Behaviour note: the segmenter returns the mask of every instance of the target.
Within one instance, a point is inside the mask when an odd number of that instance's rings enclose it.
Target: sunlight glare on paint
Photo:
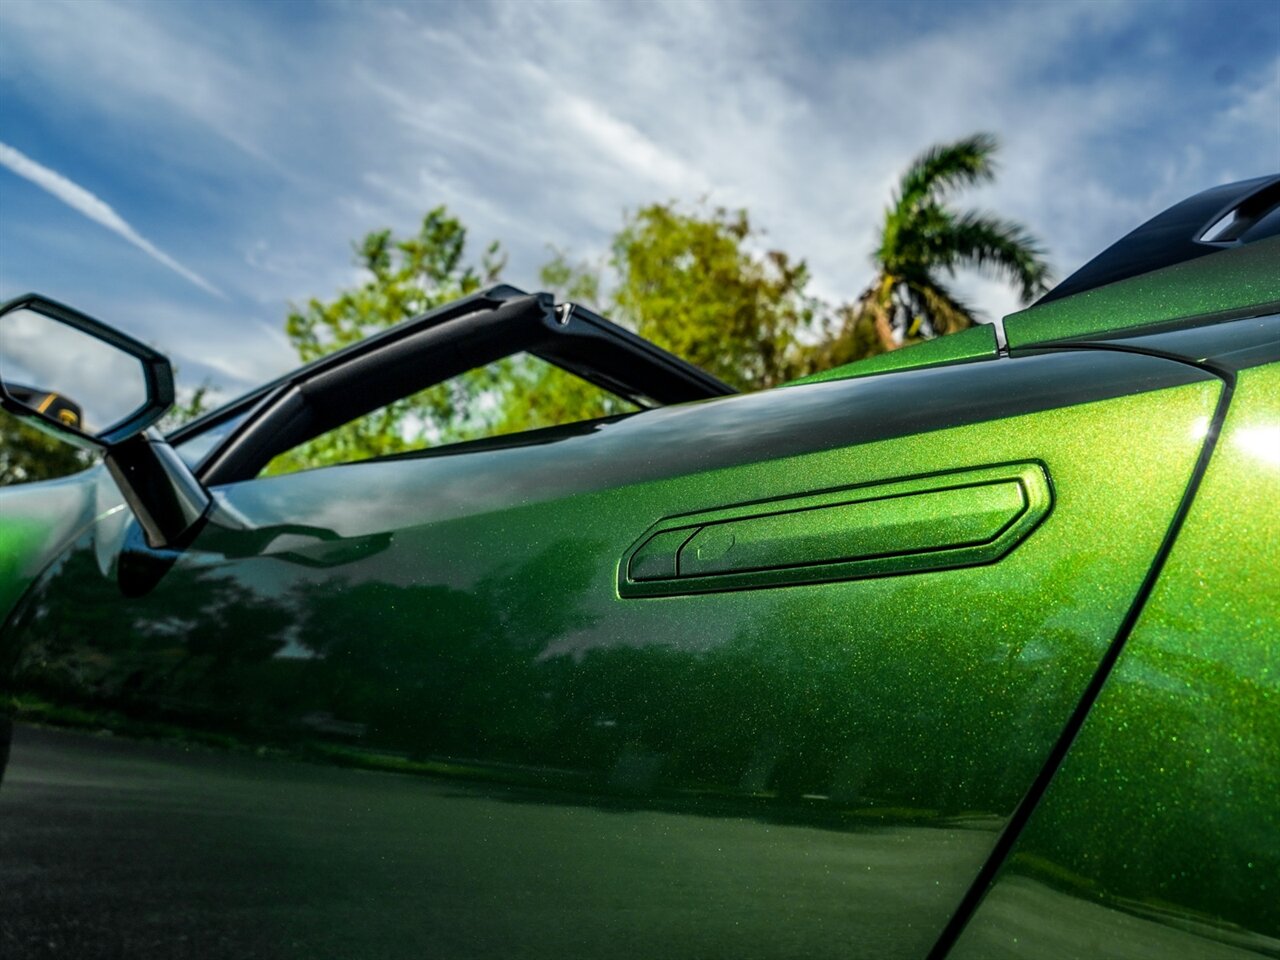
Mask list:
[[[1280,425],[1267,425],[1242,428],[1236,434],[1235,443],[1248,454],[1270,465],[1280,466]]]

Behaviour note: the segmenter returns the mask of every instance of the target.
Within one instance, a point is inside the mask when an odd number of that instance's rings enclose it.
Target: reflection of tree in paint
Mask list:
[[[405,562],[394,548],[340,572],[261,556],[219,566],[176,565],[147,596],[128,600],[96,571],[89,550],[77,551],[43,583],[13,629],[23,648],[12,671],[16,686],[50,697],[225,730],[246,738],[272,741],[327,736],[412,756],[566,768],[627,790],[666,788],[772,796],[791,803],[809,794],[843,806],[888,805],[948,813],[1011,810],[1047,747],[1055,717],[1036,712],[1061,696],[1049,671],[973,661],[965,650],[916,633],[905,617],[900,634],[871,643],[847,627],[834,599],[827,615],[814,615],[817,592],[781,593],[768,612],[719,645],[695,652],[666,636],[610,637],[575,655],[546,656],[556,641],[594,625],[582,604],[601,547],[565,537],[522,562],[499,566],[465,589],[434,583],[402,586],[350,575],[356,567],[370,574]],[[1061,652],[1080,642],[1065,629],[1040,638]],[[1074,583],[1071,571],[1061,570],[1052,582]]]
[[[280,649],[292,615],[288,609],[265,598],[227,572],[213,567],[172,571],[172,586],[138,599],[125,598],[113,582],[100,575],[88,544],[83,544],[46,574],[14,619],[0,647],[0,663],[6,683],[16,691],[34,692],[61,702],[110,707],[141,715],[173,714],[177,718],[189,713],[188,696],[214,708],[215,713],[233,716],[244,668],[268,661]]]
[[[566,541],[554,544],[524,563],[493,573],[465,591],[441,585],[399,587],[375,581],[344,587],[327,580],[299,583],[291,599],[301,613],[297,641],[314,653],[314,679],[331,699],[326,707],[339,717],[361,719],[378,739],[417,754],[453,753],[471,758],[529,759],[525,752],[530,741],[551,738],[556,725],[554,676],[558,671],[538,666],[538,654],[553,639],[590,623],[576,605],[592,575],[589,546]]]
[[[370,745],[424,752],[456,751],[474,757],[509,753],[538,729],[552,739],[551,691],[536,687],[557,670],[539,671],[531,665],[552,638],[589,624],[575,604],[589,580],[591,548],[559,542],[524,563],[492,574],[467,591],[440,585],[394,586],[374,580],[353,584],[319,568],[262,557],[218,566],[176,565],[143,597],[129,598],[99,572],[86,543],[44,575],[0,645],[0,669],[10,691],[35,693],[58,702],[109,708],[134,716],[217,727],[244,736],[286,740],[318,727],[302,718],[329,717],[321,727],[365,728]],[[261,585],[273,581],[284,584],[271,595]]]

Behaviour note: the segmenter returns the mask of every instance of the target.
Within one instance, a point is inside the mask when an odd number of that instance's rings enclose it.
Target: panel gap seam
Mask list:
[[[1150,567],[1110,646],[1104,653],[1091,679],[1030,788],[1018,805],[985,862],[927,956],[927,960],[943,960],[955,945],[984,898],[1038,804],[1064,760],[1119,657],[1152,591],[1194,500],[1217,444],[1235,386],[1234,374],[1205,364],[1194,364],[1182,359],[1183,363],[1206,370],[1222,379],[1223,386],[1191,476]]]

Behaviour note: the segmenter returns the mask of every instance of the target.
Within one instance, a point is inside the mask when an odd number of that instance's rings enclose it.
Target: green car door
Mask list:
[[[0,843],[32,871],[6,924],[21,943],[41,932],[79,955],[167,955],[177,933],[225,955],[380,957],[925,957],[979,873],[1136,602],[1182,502],[1222,394],[1220,380],[1187,363],[1107,349],[1076,349],[789,387],[491,441],[217,487],[209,525],[181,552],[147,549],[126,509],[108,511],[34,583],[0,635],[3,683],[25,715],[148,738],[86,736],[19,725],[0,802]]]

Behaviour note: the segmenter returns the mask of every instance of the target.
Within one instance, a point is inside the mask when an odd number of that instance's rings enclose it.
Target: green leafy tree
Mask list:
[[[174,405],[159,422],[158,429],[164,433],[172,432],[181,426],[198,418],[211,409],[209,397],[212,387],[210,380],[206,380],[184,396],[180,394]],[[174,370],[175,378],[178,370]]]
[[[488,433],[495,435],[525,431],[542,427],[622,414],[637,409],[633,404],[553,365],[525,359],[504,364],[502,382],[493,384],[495,401],[493,420]]]
[[[620,278],[613,298],[617,314],[631,323],[639,334],[742,389],[764,389],[792,378],[805,367],[801,337],[813,325],[816,303],[805,291],[809,280],[807,265],[776,249],[757,254],[752,249],[760,239],[745,210],[729,211],[721,207],[684,212],[671,203],[647,206],[629,218],[613,241],[612,265]]]
[[[553,424],[561,424],[622,414],[636,409],[632,404],[550,364],[525,362],[508,368],[509,376],[502,388],[493,429],[494,434],[518,432]],[[578,303],[595,310],[607,311],[602,300],[600,270],[587,262],[571,262],[563,251],[554,251],[553,258],[539,270],[541,285],[562,301]]]
[[[478,264],[465,263],[467,231],[462,223],[442,206],[429,210],[415,235],[400,239],[387,229],[371,232],[355,247],[356,263],[367,274],[363,282],[327,302],[312,298],[304,307],[290,310],[286,323],[286,334],[303,362],[309,362],[426,311],[473,292],[496,279],[506,261],[496,241],[485,250]],[[493,388],[498,378],[492,369],[473,372],[401,400],[332,431],[276,458],[266,472],[277,473],[395,453],[443,439],[461,439],[482,431],[492,416],[478,399]]]
[[[743,390],[763,389],[810,371],[811,350],[803,341],[813,328],[821,305],[805,291],[810,278],[805,264],[776,249],[757,253],[761,238],[745,211],[701,206],[686,210],[670,202],[646,206],[628,216],[612,241],[607,265],[573,262],[559,250],[541,270],[542,284],[562,298],[594,307],[649,340]],[[523,378],[505,397],[503,426],[519,430],[533,408],[557,423],[608,415],[626,410],[626,405],[554,368],[542,368]],[[606,266],[617,281],[607,294],[600,276]]]
[[[553,248],[553,258],[540,269],[540,281],[546,289],[556,294],[560,300],[582,304],[596,310],[606,309],[602,294],[600,270],[588,262],[584,261],[573,263],[564,251]]]
[[[957,298],[944,282],[960,268],[974,268],[1011,282],[1026,303],[1046,290],[1051,279],[1042,248],[1022,225],[981,212],[952,210],[947,203],[953,191],[993,180],[997,138],[983,132],[952,143],[933,146],[917,157],[905,171],[884,217],[874,261],[878,273],[851,308],[844,311],[839,330],[820,352],[822,366],[831,366],[922,339],[964,330],[975,322],[977,311]]]

